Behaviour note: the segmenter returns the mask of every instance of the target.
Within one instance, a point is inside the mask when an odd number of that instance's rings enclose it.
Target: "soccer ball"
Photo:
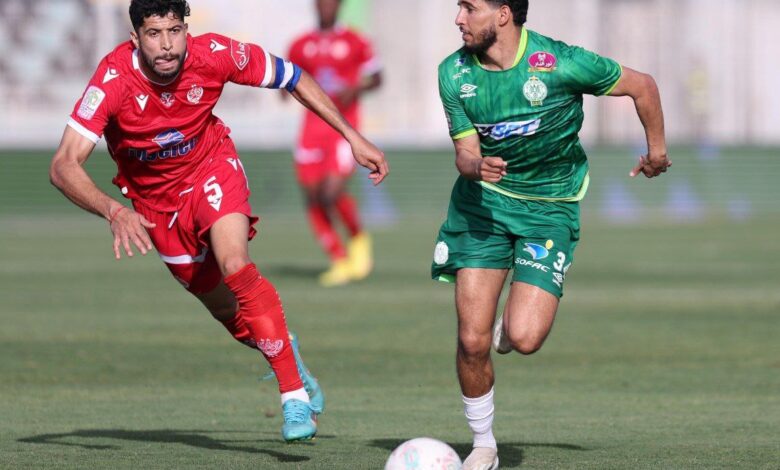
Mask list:
[[[401,444],[392,452],[385,465],[385,470],[409,470],[413,469],[426,470],[460,470],[462,466],[461,460],[457,454],[450,446],[443,442],[435,439],[424,437],[409,440]]]

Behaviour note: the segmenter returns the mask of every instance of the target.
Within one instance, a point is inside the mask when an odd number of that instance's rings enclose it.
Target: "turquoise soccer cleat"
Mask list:
[[[295,399],[289,399],[282,405],[284,422],[282,429],[282,435],[285,441],[291,442],[292,441],[307,440],[311,439],[316,435],[317,429],[316,416],[308,403]]]
[[[320,414],[324,411],[325,405],[324,395],[316,379],[304,364],[300,355],[297,334],[290,332],[289,336],[295,359],[299,374],[303,382],[305,390],[309,396],[311,410],[316,414]]]

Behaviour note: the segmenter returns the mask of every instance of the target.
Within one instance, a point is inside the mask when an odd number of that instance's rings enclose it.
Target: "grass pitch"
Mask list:
[[[172,279],[155,255],[115,262],[106,222],[79,213],[45,185],[45,156],[0,156],[0,335],[0,468],[209,468],[380,469],[392,448],[411,437],[430,436],[449,442],[464,458],[471,446],[454,371],[455,324],[452,287],[430,281],[428,271],[436,231],[442,219],[452,172],[433,177],[420,210],[412,210],[417,184],[390,183],[387,190],[399,208],[397,224],[376,230],[377,270],[368,281],[336,289],[320,289],[314,279],[326,263],[312,239],[293,190],[283,185],[285,193],[256,192],[255,209],[264,216],[259,237],[251,244],[253,258],[281,292],[290,327],[300,334],[303,357],[319,378],[328,399],[316,442],[290,445],[281,442],[279,402],[275,383],[258,380],[267,370],[261,356],[236,343],[210,315]],[[729,210],[712,210],[706,219],[682,224],[657,215],[629,223],[606,223],[600,213],[599,181],[594,174],[594,200],[584,207],[583,233],[554,330],[541,352],[527,358],[516,355],[494,357],[497,372],[495,429],[503,468],[621,469],[628,468],[775,469],[780,463],[780,256],[777,213],[758,211],[736,222],[724,216]],[[394,176],[411,178],[421,159],[396,157]],[[768,189],[731,187],[735,195]],[[440,155],[434,165],[450,168],[449,156]],[[266,178],[250,163],[250,178]],[[280,165],[277,181],[292,181]],[[107,167],[96,165],[95,172],[108,175]],[[19,183],[21,167],[29,184]]]

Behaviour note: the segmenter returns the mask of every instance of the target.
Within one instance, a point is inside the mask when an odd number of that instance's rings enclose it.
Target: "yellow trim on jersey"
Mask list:
[[[516,57],[512,65],[508,70],[517,66],[520,62],[525,54],[527,48],[528,40],[528,30],[524,27],[522,27],[521,35],[517,53]],[[484,69],[485,67],[481,63],[475,53],[472,56],[477,65]],[[487,71],[493,71],[492,69]]]
[[[613,85],[602,95],[609,95],[617,86],[620,82],[623,76],[623,67],[621,64],[617,64],[620,66],[620,71],[621,71],[620,75]]]
[[[501,188],[491,183],[480,181],[479,184],[485,188],[511,198],[524,200],[554,202],[576,202],[583,199],[587,191],[589,184],[589,172],[585,177],[579,191],[576,195],[570,197],[560,198],[543,197],[523,195],[511,192]]]
[[[524,26],[521,33],[521,37],[516,58],[512,66],[513,67],[517,66],[520,62],[524,55],[527,47],[528,39],[528,31]]]
[[[453,141],[462,139],[469,136],[473,135],[477,133],[476,129],[473,128],[459,133],[451,137]]]

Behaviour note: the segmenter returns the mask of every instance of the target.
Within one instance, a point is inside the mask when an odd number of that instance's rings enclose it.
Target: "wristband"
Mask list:
[[[112,225],[117,216],[122,210],[127,209],[127,207],[123,205],[112,215],[110,216],[109,221],[109,225]]]

